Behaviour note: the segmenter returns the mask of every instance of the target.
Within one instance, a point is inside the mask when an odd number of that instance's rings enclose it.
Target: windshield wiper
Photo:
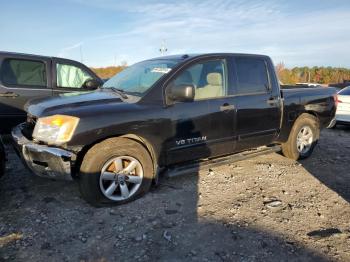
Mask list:
[[[110,87],[113,91],[117,93],[124,99],[128,99],[128,97],[123,89],[116,88],[114,87]]]

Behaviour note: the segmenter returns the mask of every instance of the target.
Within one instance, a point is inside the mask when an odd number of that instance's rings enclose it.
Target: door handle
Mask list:
[[[227,111],[233,110],[236,108],[234,107],[236,106],[232,105],[225,103],[224,105],[220,106],[220,111],[224,112]]]
[[[8,92],[4,93],[0,93],[0,97],[18,97],[19,95],[13,92]]]
[[[277,98],[272,97],[268,99],[267,102],[269,105],[274,105],[279,102],[279,99]]]

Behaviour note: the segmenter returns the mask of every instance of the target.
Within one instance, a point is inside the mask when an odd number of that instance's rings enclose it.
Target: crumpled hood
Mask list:
[[[39,117],[62,111],[63,115],[65,110],[71,112],[75,109],[81,108],[85,106],[101,105],[105,105],[111,103],[119,103],[123,101],[118,94],[112,91],[106,91],[96,90],[98,91],[86,92],[81,92],[67,93],[47,98],[43,98],[31,100],[27,102],[24,108],[26,112],[33,116]]]

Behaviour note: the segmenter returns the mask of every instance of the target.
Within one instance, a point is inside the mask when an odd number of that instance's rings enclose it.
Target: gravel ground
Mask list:
[[[319,144],[309,159],[297,162],[285,158],[278,154],[273,154],[231,164],[196,174],[191,174],[181,177],[161,180],[161,185],[141,199],[123,206],[96,209],[85,203],[80,197],[77,186],[74,182],[52,181],[36,177],[24,168],[10,147],[7,175],[0,181],[0,261],[193,261],[350,261],[350,128],[340,127],[334,130],[323,130]]]

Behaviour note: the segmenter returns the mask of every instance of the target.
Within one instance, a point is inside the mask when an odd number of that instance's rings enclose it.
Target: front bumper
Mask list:
[[[72,180],[72,164],[76,158],[75,154],[69,151],[58,148],[42,145],[37,144],[29,140],[22,134],[23,124],[22,124],[15,127],[12,131],[12,137],[14,141],[15,148],[18,153],[29,169],[30,169],[37,175],[42,177],[65,180]]]

